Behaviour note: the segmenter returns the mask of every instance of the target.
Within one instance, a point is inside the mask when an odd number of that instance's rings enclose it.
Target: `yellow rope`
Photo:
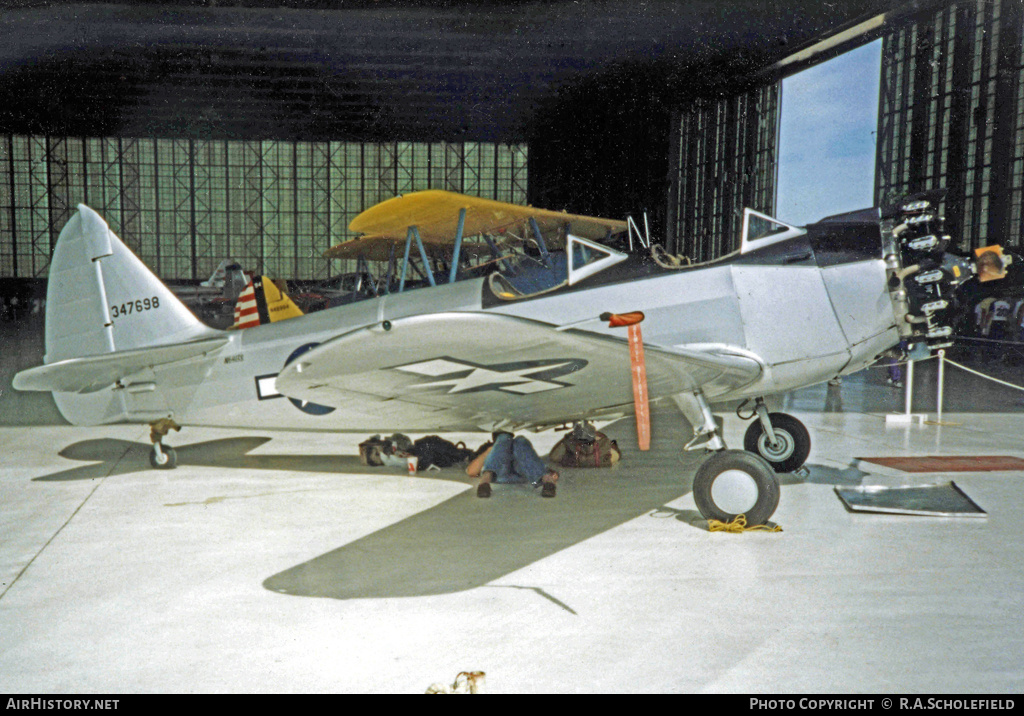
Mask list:
[[[747,531],[756,531],[783,532],[781,526],[776,525],[772,528],[767,525],[760,525],[748,526],[745,514],[740,514],[734,518],[732,522],[727,523],[713,519],[708,519],[708,525],[709,531],[714,532],[720,531],[734,533],[741,533]]]
[[[426,694],[474,694],[481,693],[485,680],[485,672],[479,671],[473,672],[460,672],[457,676],[455,682],[450,686],[438,683],[433,684],[427,689]]]

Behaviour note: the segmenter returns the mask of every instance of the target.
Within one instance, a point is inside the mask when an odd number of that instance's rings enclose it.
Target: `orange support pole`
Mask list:
[[[639,449],[645,451],[650,449],[650,417],[646,370],[642,336],[640,325],[645,316],[641,311],[620,314],[601,314],[601,320],[608,320],[610,327],[628,326],[628,333],[631,370]]]

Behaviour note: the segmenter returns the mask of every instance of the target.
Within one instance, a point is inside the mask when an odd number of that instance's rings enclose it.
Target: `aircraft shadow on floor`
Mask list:
[[[262,585],[269,590],[286,595],[340,599],[408,597],[446,594],[480,587],[638,517],[658,511],[663,505],[689,493],[698,460],[682,466],[677,460],[671,470],[645,471],[640,478],[625,466],[596,470],[563,470],[556,499],[543,499],[536,488],[524,485],[496,485],[491,499],[479,499],[472,488],[434,507],[266,579]]]
[[[538,489],[525,485],[496,485],[491,499],[479,499],[471,488],[433,507],[266,579],[262,586],[279,594],[340,599],[424,596],[451,593],[482,586],[637,517],[651,512],[688,493],[700,456],[679,456],[677,450],[663,450],[656,459],[644,458],[645,467],[639,474],[626,463],[615,468],[594,470],[563,470],[556,499],[542,499]],[[248,455],[271,439],[266,437],[237,437],[176,446],[179,466],[327,473],[364,474],[374,469],[361,464],[357,456]],[[149,464],[150,444],[114,439],[93,439],[74,443],[60,451],[61,457],[93,463],[33,478],[37,483],[85,480],[153,471]],[[417,479],[442,479],[475,484],[461,469],[453,468],[420,474]]]
[[[631,470],[628,460],[614,469],[563,470],[556,499],[544,499],[531,486],[497,485],[490,500],[479,499],[471,488],[431,508],[270,577],[262,585],[278,594],[339,599],[408,597],[447,594],[480,587],[643,515],[674,518],[696,529],[707,529],[707,523],[695,510],[664,507],[691,491],[692,477],[702,457],[667,448],[647,456],[643,471]],[[368,474],[356,456],[248,455],[271,439],[266,437],[237,437],[176,446],[179,465],[243,469],[352,474]],[[149,444],[113,439],[96,439],[74,443],[60,452],[61,457],[95,463],[33,478],[41,482],[82,480],[149,471]],[[859,484],[865,473],[853,466],[843,469],[811,464],[808,477],[780,476],[783,486],[808,482],[822,484]],[[471,483],[460,468],[420,474],[422,478]]]
[[[654,515],[663,506],[691,492],[693,477],[704,454],[680,451],[685,431],[691,430],[669,410],[658,412],[650,451],[640,453],[635,440],[635,426],[630,419],[603,429],[617,439],[623,451],[623,459],[615,468],[589,469],[559,468],[558,495],[553,499],[542,499],[539,489],[526,485],[495,485],[490,499],[479,499],[471,488],[431,508],[267,578],[262,584],[266,589],[285,595],[341,599],[387,598],[441,595],[482,587],[640,516]],[[574,611],[535,586],[518,584],[491,585],[532,590],[568,611]],[[707,529],[703,519],[696,526]]]
[[[220,439],[184,445],[175,445],[178,466],[191,466],[314,473],[365,474],[374,469],[362,464],[357,456],[343,455],[293,455],[285,454],[253,455],[247,454],[272,440],[268,437],[238,437]],[[56,482],[93,479],[154,470],[149,464],[150,444],[109,438],[85,440],[70,445],[59,452],[60,457],[93,463],[33,478],[37,482]],[[441,472],[424,472],[423,477],[454,480],[468,483],[471,479],[458,471],[450,470]]]
[[[853,463],[844,468],[839,468],[817,464],[806,464],[809,473],[806,477],[795,481],[822,485],[851,486],[863,484],[863,478],[870,474],[861,470]],[[780,475],[780,481],[783,485],[788,484],[784,478],[789,477]]]

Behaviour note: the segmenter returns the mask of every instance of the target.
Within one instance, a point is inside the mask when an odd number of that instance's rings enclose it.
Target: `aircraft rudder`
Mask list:
[[[68,358],[114,351],[112,332],[107,320],[103,301],[94,299],[103,291],[96,260],[111,253],[110,243],[105,224],[96,224],[96,213],[81,204],[60,233],[49,265],[45,328],[46,362],[50,363]]]
[[[46,362],[186,341],[216,333],[200,321],[113,232],[102,217],[82,203],[60,234],[51,262],[48,285],[46,319]]]
[[[264,275],[261,282],[268,315],[271,322],[275,322],[301,316],[304,314],[287,294],[284,282],[276,282]]]
[[[304,315],[302,311],[276,282],[266,276],[258,276],[250,280],[246,287],[239,295],[235,308],[233,329],[250,328]]]

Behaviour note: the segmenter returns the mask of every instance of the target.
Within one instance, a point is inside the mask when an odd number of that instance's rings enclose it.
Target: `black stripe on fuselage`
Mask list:
[[[808,226],[806,234],[749,251],[745,254],[733,253],[716,260],[677,269],[666,268],[659,265],[648,255],[630,254],[627,259],[573,286],[560,288],[556,293],[563,294],[597,287],[637,281],[653,277],[684,273],[730,264],[776,266],[813,266],[826,267],[882,258],[881,228],[878,222],[825,222]],[[493,294],[485,280],[482,289],[481,303],[484,309],[552,295],[544,293],[508,301],[500,299]]]

